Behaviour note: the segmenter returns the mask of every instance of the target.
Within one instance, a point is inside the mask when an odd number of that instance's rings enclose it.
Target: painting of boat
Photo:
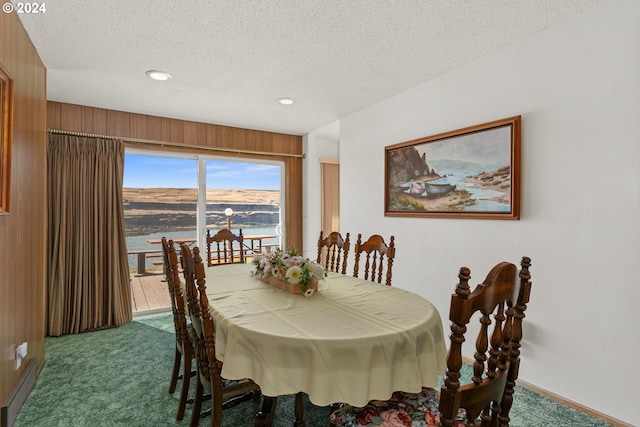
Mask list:
[[[522,117],[516,116],[386,146],[385,151],[385,216],[412,217],[435,217],[499,219],[519,219],[520,128]]]

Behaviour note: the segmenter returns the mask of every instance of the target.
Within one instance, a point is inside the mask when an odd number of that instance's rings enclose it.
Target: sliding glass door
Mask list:
[[[206,230],[216,231],[229,225],[236,234],[240,227],[247,238],[246,245],[256,252],[278,246],[283,242],[284,206],[283,163],[198,155],[183,155],[172,153],[127,149],[125,156],[124,189],[124,210],[130,270],[141,274],[162,272],[159,239],[164,236],[176,240],[186,240],[206,251]]]
[[[268,163],[264,161],[258,162],[244,160],[229,160],[229,158],[207,158],[201,159],[200,171],[205,173],[204,181],[206,206],[206,218],[201,222],[213,233],[222,228],[230,227],[236,235],[241,228],[246,241],[246,245],[254,254],[282,243],[283,204],[282,184],[283,176],[283,164],[276,162]]]
[[[127,150],[125,154],[125,167],[123,184],[125,229],[130,271],[145,274],[151,272],[162,272],[161,246],[158,241],[163,237],[175,239],[194,239],[197,234],[197,214],[198,160],[193,156],[179,156]]]

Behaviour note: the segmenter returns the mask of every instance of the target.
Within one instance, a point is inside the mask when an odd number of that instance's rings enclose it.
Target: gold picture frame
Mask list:
[[[12,151],[13,111],[13,79],[6,69],[0,63],[0,215],[10,213],[11,173]]]
[[[520,216],[520,164],[521,116],[515,116],[385,147],[385,216],[396,217],[424,217],[519,220]]]

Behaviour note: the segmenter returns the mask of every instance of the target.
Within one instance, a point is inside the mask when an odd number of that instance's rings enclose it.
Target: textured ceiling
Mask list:
[[[46,3],[46,13],[19,15],[47,69],[48,100],[210,123],[296,134],[304,134],[332,123],[343,117],[472,61],[549,26],[569,19],[604,0],[204,0],[196,1],[162,0],[59,0]],[[171,73],[173,79],[163,83],[150,80],[144,74],[152,68]],[[297,102],[286,108],[275,102],[279,97],[292,97]]]

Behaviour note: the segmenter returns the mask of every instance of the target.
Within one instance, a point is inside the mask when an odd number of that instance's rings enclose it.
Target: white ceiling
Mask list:
[[[49,100],[195,121],[294,134],[304,134],[332,123],[350,114],[438,76],[554,24],[567,20],[605,0],[198,0],[57,0],[46,3],[46,13],[19,15],[47,70],[47,96]],[[164,70],[174,77],[167,82],[154,82],[144,75],[150,69]],[[296,103],[285,108],[275,101],[281,97],[293,97]]]

